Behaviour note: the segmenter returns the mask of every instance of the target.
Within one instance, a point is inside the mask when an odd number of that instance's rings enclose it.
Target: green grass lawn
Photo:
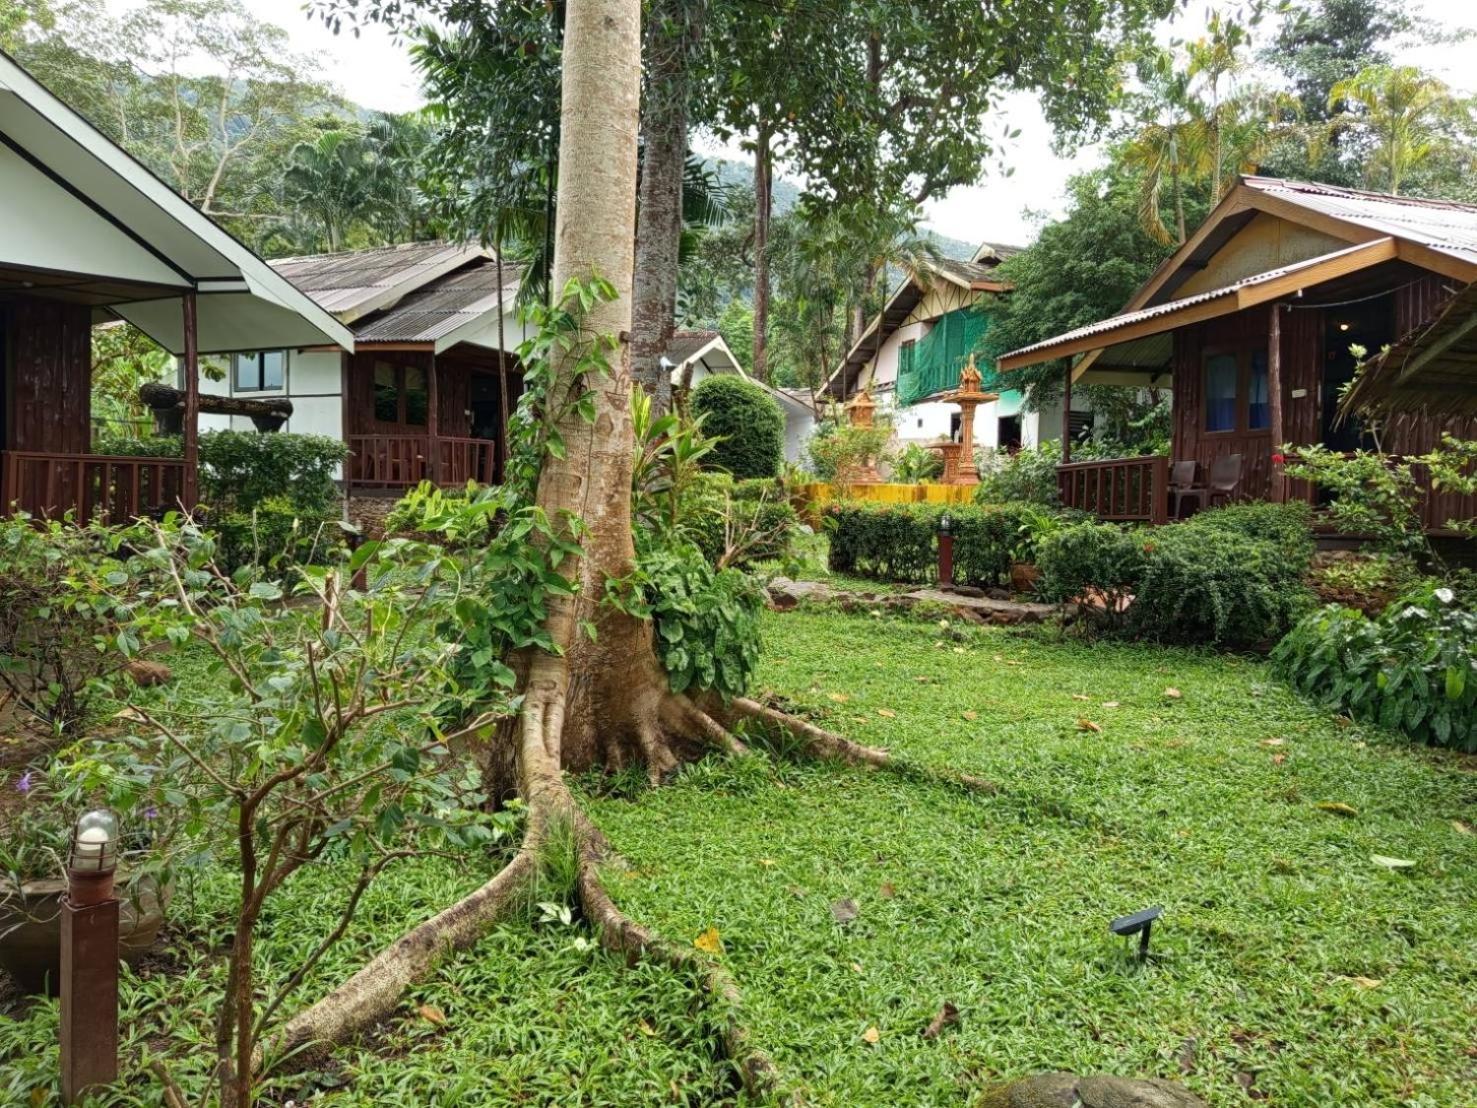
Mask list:
[[[1179,1077],[1215,1105],[1463,1106],[1477,1102],[1477,948],[1470,937],[1477,886],[1477,839],[1471,833],[1477,762],[1397,745],[1378,732],[1341,724],[1280,688],[1259,662],[1183,651],[1078,644],[888,618],[805,611],[769,617],[761,684],[836,729],[921,765],[985,775],[1001,787],[993,798],[873,771],[754,758],[704,761],[655,791],[626,774],[612,783],[583,782],[591,812],[632,868],[609,875],[620,906],[684,944],[716,927],[755,1034],[808,1105],[958,1105],[990,1079],[1055,1068]],[[625,965],[589,947],[581,927],[543,920],[537,908],[446,968],[372,1038],[268,1089],[270,1104],[317,1090],[341,1105],[721,1104],[737,1099],[716,1053],[704,998],[666,970]],[[222,974],[198,955],[221,945],[227,887],[222,877],[181,891],[167,956],[124,984],[130,1063],[161,1052],[184,1084],[197,1087],[208,1065],[208,1011]],[[375,888],[354,931],[304,990],[307,995],[339,979],[405,926],[479,882],[495,859],[459,866],[437,861],[407,864]],[[42,1103],[55,1063],[55,1006],[35,1003],[0,1015],[0,1104]],[[345,891],[341,877],[326,869],[300,875],[273,906],[261,953],[266,972],[283,971],[308,949]],[[1162,902],[1155,963],[1139,969],[1106,929],[1112,915]],[[920,1034],[945,1000],[959,1008],[959,1023],[932,1040]],[[105,1103],[154,1104],[157,1094],[137,1080]],[[855,900],[857,919],[837,924],[832,903]],[[1330,801],[1353,806],[1354,817],[1319,809]],[[1414,862],[1392,871],[1372,855]]]

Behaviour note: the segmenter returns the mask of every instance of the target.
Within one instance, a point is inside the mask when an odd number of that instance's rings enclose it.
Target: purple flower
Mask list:
[[[151,806],[144,811],[144,818],[147,820],[152,820],[158,818],[159,813],[157,807]]]
[[[32,772],[27,770],[18,780],[16,784],[17,790],[22,793],[28,793],[32,788]]]

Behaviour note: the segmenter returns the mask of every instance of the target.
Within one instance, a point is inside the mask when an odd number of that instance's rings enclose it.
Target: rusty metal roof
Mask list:
[[[403,296],[392,306],[365,316],[352,325],[357,343],[434,343],[483,316],[498,311],[500,305],[511,301],[517,290],[524,266],[504,262],[503,281],[499,288],[494,260],[478,257],[454,272],[431,279],[421,287]]]
[[[473,244],[411,243],[359,251],[277,259],[270,265],[317,303],[347,324],[394,304],[409,293],[475,259],[488,257],[488,252]]]

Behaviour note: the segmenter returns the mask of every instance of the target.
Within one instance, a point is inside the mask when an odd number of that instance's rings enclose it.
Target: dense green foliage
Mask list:
[[[757,560],[781,559],[786,555],[799,523],[798,515],[778,482],[764,478],[735,483],[725,474],[702,474],[684,499],[679,528],[715,566],[741,566]]]
[[[1025,501],[1051,507],[1060,503],[1057,469],[1061,456],[1060,443],[1049,440],[1033,448],[1024,448],[1012,454],[1005,451],[985,452],[979,460],[980,482],[975,493],[976,501],[982,504]]]
[[[1308,615],[1291,631],[1272,654],[1278,670],[1295,688],[1356,718],[1406,733],[1418,740],[1470,752],[1477,751],[1477,614],[1459,605],[1451,589],[1427,587],[1394,603],[1374,619],[1352,608],[1330,605]]]
[[[842,501],[827,505],[823,519],[830,538],[830,570],[888,581],[926,583],[937,582],[937,535],[941,519],[947,514],[954,539],[953,554],[956,583],[981,587],[998,586],[1007,574],[1022,530],[1033,506],[1020,503],[976,506],[924,504],[894,505]]]
[[[1037,561],[1042,573],[1039,589],[1044,597],[1059,604],[1078,600],[1084,627],[1100,632],[1166,642],[1207,643],[1227,647],[1256,647],[1274,643],[1309,605],[1311,596],[1304,582],[1313,552],[1307,505],[1244,504],[1198,514],[1186,523],[1160,528],[1125,528],[1109,524],[1082,523],[1048,534],[1041,540]]]
[[[736,479],[775,478],[784,460],[785,421],[777,402],[759,385],[734,375],[716,374],[703,379],[692,392],[690,405],[693,416],[701,421],[704,432],[718,440],[706,463],[725,470]]]
[[[839,418],[828,418],[817,425],[806,445],[810,469],[819,480],[827,482],[845,482],[870,460],[878,461],[891,435],[891,426],[855,427]]]
[[[764,595],[756,580],[737,568],[719,568],[696,546],[678,543],[642,544],[633,574],[608,586],[607,598],[627,612],[653,622],[656,648],[672,689],[677,693],[691,689],[714,692],[726,698],[746,693],[760,657],[759,617],[764,607]]]

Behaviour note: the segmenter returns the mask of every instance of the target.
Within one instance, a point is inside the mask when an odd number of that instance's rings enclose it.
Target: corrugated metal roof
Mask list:
[[[485,251],[475,245],[436,243],[411,243],[360,251],[277,259],[271,263],[274,269],[327,310],[349,323],[367,312],[388,306],[399,298],[463,263],[486,255]]]
[[[353,325],[357,342],[431,343],[489,313],[497,311],[501,303],[511,301],[517,289],[524,267],[505,262],[503,266],[503,285],[499,291],[496,265],[492,259],[478,258],[453,273],[438,277],[402,297],[392,306],[364,317]]]
[[[1002,355],[1001,360],[1012,359],[1046,349],[1113,332],[1158,317],[1175,315],[1188,308],[1235,295],[1239,292],[1320,266],[1336,258],[1366,250],[1372,244],[1360,244],[1348,248],[1256,274],[1222,287],[1107,318]]]
[[[938,258],[925,262],[925,267],[946,278],[969,287],[978,282],[994,282],[998,280],[993,271],[998,262],[965,261],[943,258]]]
[[[1242,180],[1246,186],[1312,210],[1457,256],[1477,265],[1477,206],[1449,201],[1381,194],[1321,184],[1261,177],[1247,177]]]

